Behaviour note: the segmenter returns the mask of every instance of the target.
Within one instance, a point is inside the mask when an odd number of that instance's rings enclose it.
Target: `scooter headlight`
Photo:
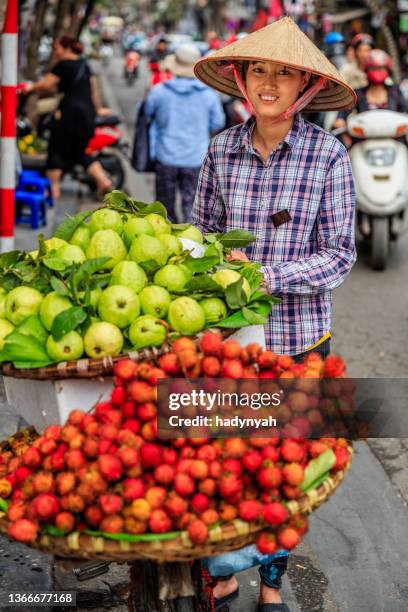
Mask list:
[[[381,148],[377,149],[372,149],[366,153],[366,158],[369,165],[379,167],[392,166],[395,160],[395,150],[391,148]]]

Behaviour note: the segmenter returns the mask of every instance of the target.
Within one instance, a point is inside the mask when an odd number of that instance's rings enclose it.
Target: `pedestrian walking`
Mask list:
[[[199,172],[209,144],[211,133],[222,129],[225,124],[225,117],[218,94],[195,78],[193,68],[195,63],[200,57],[199,49],[195,45],[186,44],[179,47],[174,54],[169,56],[165,61],[166,68],[174,75],[173,79],[155,86],[148,95],[146,101],[146,113],[152,122],[151,155],[156,162],[156,198],[165,204],[171,221],[176,222],[175,204],[176,200],[176,190],[180,189],[184,219],[186,221],[190,219]]]
[[[286,17],[262,29],[198,62],[195,68],[196,77],[219,91],[247,99],[254,114],[247,122],[224,131],[212,140],[201,170],[192,216],[193,223],[206,232],[222,232],[242,228],[253,233],[257,240],[245,249],[245,255],[261,264],[268,290],[283,301],[274,307],[265,330],[267,348],[279,354],[291,355],[296,360],[313,349],[324,357],[329,353],[333,290],[344,281],[356,259],[354,240],[355,195],[350,161],[345,147],[334,137],[302,117],[300,110],[336,110],[353,107],[355,94],[336,69],[290,18]],[[287,563],[287,551],[279,551],[274,555],[261,555],[254,546],[236,552],[207,559],[208,571],[216,582],[214,593],[217,607],[221,607],[238,596],[238,585],[234,573],[260,563],[261,581],[260,612],[288,611],[288,607],[282,603],[279,591]]]
[[[50,180],[54,200],[60,197],[60,184],[63,173],[70,170],[76,163],[82,165],[90,176],[95,180],[99,194],[103,194],[111,189],[112,183],[104,171],[100,163],[86,153],[88,142],[94,133],[97,102],[96,84],[86,61],[80,57],[84,49],[80,42],[69,36],[62,36],[54,42],[53,50],[56,62],[51,70],[47,73],[37,82],[32,84],[26,89],[25,93],[35,92],[42,95],[60,92],[63,96],[51,122],[51,135],[48,147],[47,164],[47,175]]]
[[[350,44],[352,49],[354,50],[354,59],[348,62],[340,68],[340,73],[349,85],[354,89],[366,87],[368,85],[367,76],[365,70],[365,64],[371,51],[375,45],[373,37],[369,34],[365,33],[360,33],[353,37]]]

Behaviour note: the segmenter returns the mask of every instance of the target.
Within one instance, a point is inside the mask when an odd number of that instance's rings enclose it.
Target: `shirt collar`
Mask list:
[[[248,150],[251,150],[252,146],[252,134],[255,124],[255,117],[250,117],[241,127],[237,134],[236,138],[227,149],[231,152],[237,152],[240,148],[244,147]],[[301,114],[297,113],[295,115],[293,124],[291,128],[282,141],[287,144],[292,149],[304,128],[305,122]]]

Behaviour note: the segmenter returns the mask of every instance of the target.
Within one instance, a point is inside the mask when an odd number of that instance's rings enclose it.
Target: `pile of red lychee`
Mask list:
[[[99,402],[90,413],[73,410],[64,426],[52,425],[30,444],[20,443],[13,451],[0,452],[0,497],[8,503],[9,536],[21,542],[33,542],[43,528],[51,525],[65,533],[87,530],[137,535],[148,533],[160,534],[186,530],[193,544],[205,544],[212,526],[238,519],[259,525],[258,547],[262,553],[274,553],[278,548],[293,549],[307,529],[307,518],[301,514],[290,516],[285,502],[301,497],[305,469],[309,461],[332,447],[337,460],[331,472],[344,469],[350,458],[347,439],[325,438],[310,440],[301,437],[280,439],[259,437],[214,439],[202,438],[159,440],[157,436],[157,380],[165,377],[288,378],[296,377],[317,378],[324,375],[335,377],[344,375],[344,363],[336,356],[325,361],[313,354],[301,364],[295,364],[290,357],[276,355],[253,344],[243,348],[233,339],[224,341],[217,332],[205,332],[198,347],[191,338],[180,338],[173,343],[172,351],[159,357],[157,361],[136,363],[128,358],[117,363],[114,372],[114,388],[109,401]]]

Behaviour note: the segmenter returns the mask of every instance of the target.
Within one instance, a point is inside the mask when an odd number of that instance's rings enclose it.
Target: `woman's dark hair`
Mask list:
[[[65,49],[69,49],[73,52],[78,55],[82,54],[84,49],[83,45],[76,39],[67,35],[64,35],[58,38],[57,43]]]

